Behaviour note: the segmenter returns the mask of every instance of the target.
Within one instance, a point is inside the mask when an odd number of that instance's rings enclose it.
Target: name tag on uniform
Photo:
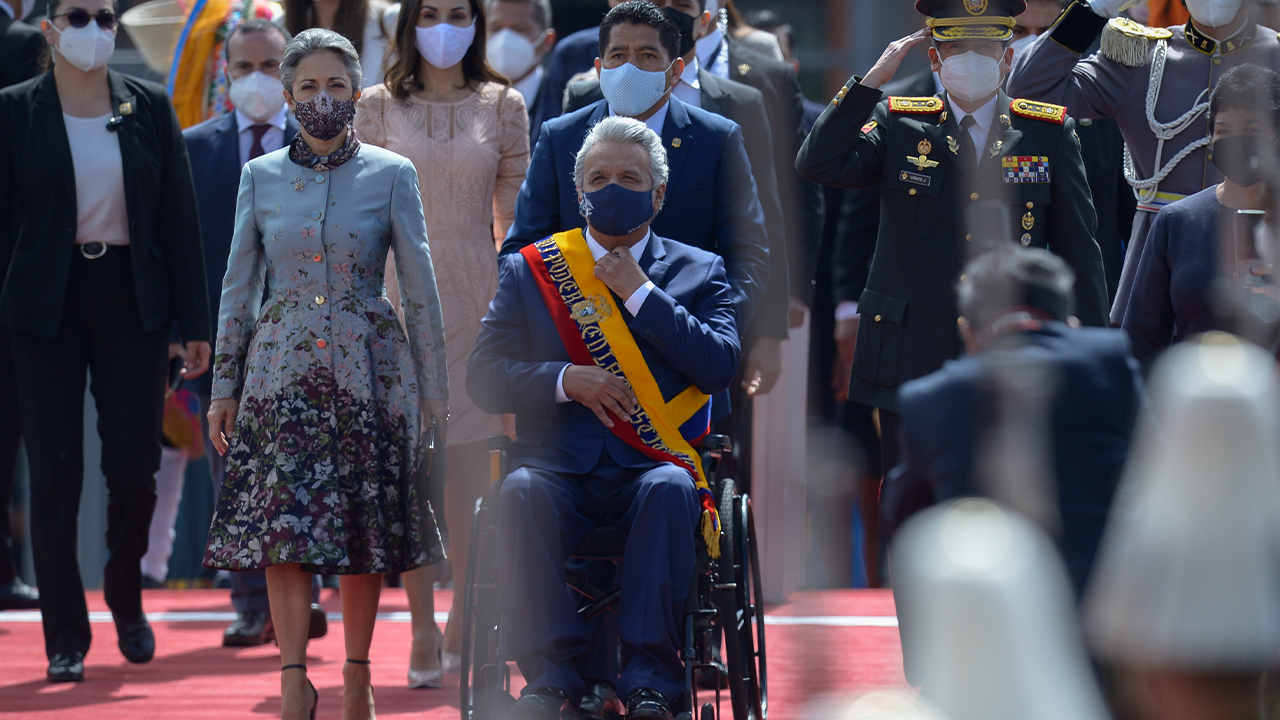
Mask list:
[[[1002,159],[1003,174],[1005,183],[1050,183],[1049,160],[1047,156],[1007,156]]]
[[[927,187],[931,185],[931,177],[926,175],[905,171],[901,171],[899,176],[902,181]]]

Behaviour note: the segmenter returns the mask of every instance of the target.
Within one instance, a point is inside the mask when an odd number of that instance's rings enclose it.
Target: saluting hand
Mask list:
[[[867,87],[878,88],[891,81],[901,63],[911,49],[928,40],[932,32],[926,28],[890,43],[877,61],[863,79],[861,84]]]
[[[625,302],[648,280],[629,247],[617,247],[597,261],[593,274],[602,281]]]

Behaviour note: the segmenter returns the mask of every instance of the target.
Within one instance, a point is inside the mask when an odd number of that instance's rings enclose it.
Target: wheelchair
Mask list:
[[[721,522],[720,557],[712,561],[702,540],[698,540],[695,578],[686,601],[681,655],[684,665],[685,691],[672,701],[676,720],[720,720],[720,689],[714,691],[716,701],[700,704],[696,673],[725,673],[715,660],[713,646],[721,631],[733,720],[766,720],[768,707],[764,620],[759,559],[750,498],[737,492],[734,480],[717,476],[720,459],[733,451],[730,439],[722,435],[709,435],[699,444],[703,465],[716,498]],[[478,502],[474,517],[464,593],[460,694],[461,720],[492,720],[504,718],[516,700],[511,694],[511,669],[503,629],[496,552],[496,510],[502,483],[508,472],[509,437],[499,436],[489,438],[491,488]],[[584,577],[568,572],[567,585],[582,597],[578,613],[586,620],[617,609],[622,591],[594,588]],[[597,527],[571,555],[576,559],[621,562],[624,543],[612,527]]]

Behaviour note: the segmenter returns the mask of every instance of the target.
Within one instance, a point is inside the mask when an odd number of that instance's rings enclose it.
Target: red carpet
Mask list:
[[[116,649],[114,628],[107,617],[96,616],[94,645],[86,661],[86,683],[50,686],[43,678],[46,667],[41,628],[31,613],[0,612],[0,716],[52,720],[115,720],[145,718],[216,720],[278,716],[278,653],[274,645],[243,649],[221,648],[219,635],[229,620],[176,615],[170,622],[156,617],[157,613],[231,613],[228,592],[208,590],[147,591],[143,601],[156,629],[158,653],[149,665],[128,665]],[[831,591],[796,594],[789,603],[768,609],[767,640],[771,720],[795,720],[814,696],[875,687],[904,687],[897,629],[892,625],[893,603],[888,591]],[[457,719],[457,676],[447,676],[444,690],[409,690],[404,686],[410,645],[409,623],[394,617],[378,622],[372,656],[379,718]],[[340,623],[331,623],[330,634],[309,646],[310,675],[320,692],[319,719],[340,719],[341,671],[344,656]],[[402,590],[384,590],[380,613],[405,613],[408,609]],[[90,611],[106,612],[100,591],[89,596]],[[333,612],[340,608],[335,591],[324,591],[324,605]],[[447,610],[451,594],[445,590],[436,596],[437,611]]]

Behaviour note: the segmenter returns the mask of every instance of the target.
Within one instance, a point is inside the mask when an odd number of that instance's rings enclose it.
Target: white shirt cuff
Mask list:
[[[647,298],[649,294],[655,287],[653,281],[647,281],[642,285],[624,302],[625,307],[632,316],[636,317],[644,302]]]
[[[563,379],[565,372],[570,365],[571,364],[566,364],[561,370],[558,376],[556,384],[556,403],[566,403],[572,401],[565,393],[563,385]]]
[[[837,322],[844,320],[853,319],[859,315],[858,304],[856,301],[849,301],[847,300],[838,302],[835,312],[835,318]]]

